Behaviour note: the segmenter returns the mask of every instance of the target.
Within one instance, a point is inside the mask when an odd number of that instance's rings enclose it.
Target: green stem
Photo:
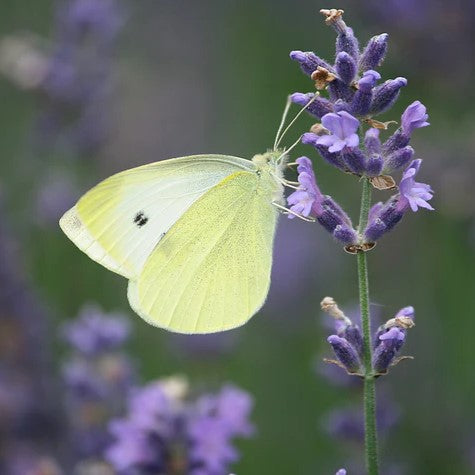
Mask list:
[[[371,329],[369,303],[369,288],[367,262],[366,252],[358,251],[357,256],[358,277],[359,285],[359,295],[364,346],[363,360],[365,369],[364,376],[364,410],[365,432],[365,447],[366,463],[368,475],[378,475],[378,458],[376,416],[375,379],[372,366],[371,333]],[[368,216],[371,200],[371,185],[368,179],[365,178],[363,182],[359,229],[361,234],[364,230],[368,221]]]

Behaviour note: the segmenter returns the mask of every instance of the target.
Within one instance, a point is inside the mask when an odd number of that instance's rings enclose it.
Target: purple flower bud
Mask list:
[[[425,208],[431,210],[435,209],[426,202],[433,198],[433,191],[429,185],[417,182],[414,179],[420,168],[422,162],[421,158],[413,161],[409,167],[405,171],[399,185],[399,189],[400,193],[397,206],[399,210],[406,211],[409,207],[413,212],[417,211],[419,207]]]
[[[86,306],[82,310],[79,316],[76,320],[65,324],[62,329],[64,340],[81,353],[88,355],[94,355],[106,352],[121,346],[128,338],[130,334],[130,323],[123,315],[115,314],[108,315],[103,313],[100,309],[95,306]]]
[[[347,225],[343,225],[339,224],[335,228],[332,234],[335,239],[347,246],[352,244],[356,244],[358,240],[358,236],[356,231],[351,227]],[[321,222],[320,218],[318,222]]]
[[[400,77],[395,79],[386,81],[386,82],[376,88],[373,94],[374,95],[370,111],[373,114],[379,114],[389,109],[394,104],[398,97],[400,92],[401,88],[407,85],[407,81],[404,77]]]
[[[367,152],[371,154],[381,154],[381,143],[379,138],[380,130],[375,128],[371,128],[366,131],[365,137],[365,147]]]
[[[404,342],[405,336],[405,332],[397,327],[392,327],[386,332],[379,336],[380,343],[374,351],[373,360],[373,367],[376,373],[385,373],[393,361]]]
[[[369,157],[367,161],[366,170],[366,174],[369,176],[373,177],[381,175],[382,170],[383,168],[384,162],[383,158],[379,155],[374,155],[370,157]]]
[[[402,219],[404,212],[398,209],[397,204],[397,195],[389,200],[386,204],[378,203],[371,208],[367,227],[364,233],[365,242],[376,242],[383,235],[388,232]]]
[[[334,112],[337,113],[343,111],[350,113],[350,105],[342,99],[338,99],[334,104]]]
[[[314,210],[319,214],[315,214],[319,223],[338,240],[345,245],[355,244],[358,240],[357,232],[353,228],[349,217],[343,210],[331,197],[327,195],[318,210]]]
[[[353,148],[345,147],[342,151],[342,156],[345,163],[350,171],[359,175],[363,174],[366,169],[366,158],[362,151],[358,148]]]
[[[425,127],[431,124],[427,123],[428,115],[426,112],[426,107],[419,101],[415,101],[407,107],[401,117],[401,128],[404,135],[410,136],[415,129]]]
[[[342,469],[344,468],[340,469],[336,472],[336,474],[334,475],[347,475],[347,473],[346,469]]]
[[[328,83],[328,91],[330,98],[332,102],[336,102],[337,100],[341,99],[347,102],[351,101],[354,95],[353,89],[341,80],[337,78],[332,81]]]
[[[397,150],[387,157],[384,164],[384,171],[387,173],[391,173],[400,169],[407,167],[409,163],[413,160],[414,150],[411,146],[406,146]]]
[[[387,49],[388,45],[388,36],[387,32],[382,34],[378,35],[371,38],[361,56],[359,65],[360,69],[364,71],[370,69],[374,69],[381,65],[384,59]]]
[[[306,111],[310,114],[319,119],[325,115],[333,111],[333,107],[332,103],[328,100],[319,96],[307,107]],[[297,92],[291,95],[291,101],[294,103],[304,107],[314,98],[315,94],[313,93],[309,93],[305,94]]]
[[[340,52],[336,58],[335,68],[337,73],[339,77],[345,84],[350,85],[354,79],[356,74],[357,69],[357,65],[355,61],[352,56],[345,52]]]
[[[346,29],[338,34],[336,42],[336,51],[337,55],[342,52],[346,52],[357,62],[359,58],[359,46],[357,38],[354,35],[353,31],[350,27],[346,27]]]
[[[361,365],[359,357],[356,350],[353,347],[347,340],[336,335],[330,335],[327,340],[333,348],[335,354],[338,359],[343,365],[349,373],[358,373],[361,369]]]
[[[395,316],[395,318],[402,317],[410,318],[413,319],[415,314],[415,310],[413,306],[408,306],[399,310]]]
[[[373,97],[373,88],[378,80],[382,77],[375,71],[370,70],[365,72],[363,76],[358,82],[358,89],[354,95],[353,99],[351,103],[351,112],[356,115],[365,115],[369,112],[371,105]]]
[[[346,166],[343,161],[340,153],[332,153],[328,151],[328,148],[322,145],[318,145],[319,136],[311,132],[303,134],[302,139],[302,143],[312,145],[319,153],[325,161],[334,166],[342,170],[346,170]]]
[[[410,140],[410,137],[403,134],[401,129],[399,127],[394,134],[389,137],[387,141],[383,145],[383,154],[387,156],[404,147],[408,145]]]
[[[332,133],[329,135],[318,137],[317,144],[328,147],[328,151],[332,153],[340,151],[346,147],[356,147],[359,142],[359,138],[356,132],[359,127],[359,121],[347,112],[342,111],[338,113],[329,113],[322,117],[322,125]]]
[[[290,58],[298,62],[302,70],[306,75],[310,76],[319,66],[324,68],[331,72],[334,72],[334,68],[328,64],[328,63],[317,56],[312,52],[304,52],[298,50],[290,52]]]
[[[358,88],[363,91],[365,92],[369,92],[376,85],[377,81],[381,79],[381,75],[377,72],[373,70],[369,70],[365,72],[364,73],[362,77],[358,82]]]
[[[356,324],[347,325],[340,336],[343,336],[353,347],[362,358],[363,354],[363,337],[360,329]]]

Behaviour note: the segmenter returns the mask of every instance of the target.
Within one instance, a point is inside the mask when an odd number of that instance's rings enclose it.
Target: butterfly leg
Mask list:
[[[284,186],[289,188],[296,189],[294,190],[300,189],[299,187],[300,183],[287,180],[280,177],[279,176],[272,173],[271,174],[272,176]]]
[[[299,218],[307,222],[315,222],[315,218],[309,218],[293,211],[291,209],[287,208],[276,202],[272,202],[273,205],[283,214],[290,214]]]

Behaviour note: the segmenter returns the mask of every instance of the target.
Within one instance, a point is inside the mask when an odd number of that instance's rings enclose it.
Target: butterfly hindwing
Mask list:
[[[263,304],[268,292],[272,259],[272,248],[277,216],[276,210],[268,193],[258,192],[258,176],[255,172],[239,171],[229,176],[197,200],[170,229],[156,247],[146,262],[138,280],[132,279],[129,283],[129,302],[136,312],[150,324],[181,333],[210,333],[233,328],[243,324],[256,313]]]
[[[158,243],[170,228],[197,199],[232,173],[241,170],[254,170],[252,162],[240,158],[220,155],[199,155],[179,158],[150,164],[116,174],[100,183],[84,195],[61,219],[60,224],[62,229],[74,243],[94,260],[111,270],[130,279],[137,279],[146,261]]]

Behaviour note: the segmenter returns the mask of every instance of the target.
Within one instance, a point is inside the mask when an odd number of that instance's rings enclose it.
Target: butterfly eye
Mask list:
[[[134,223],[137,224],[138,227],[142,227],[143,226],[147,223],[149,218],[145,215],[143,211],[141,211],[137,213],[134,218]]]

